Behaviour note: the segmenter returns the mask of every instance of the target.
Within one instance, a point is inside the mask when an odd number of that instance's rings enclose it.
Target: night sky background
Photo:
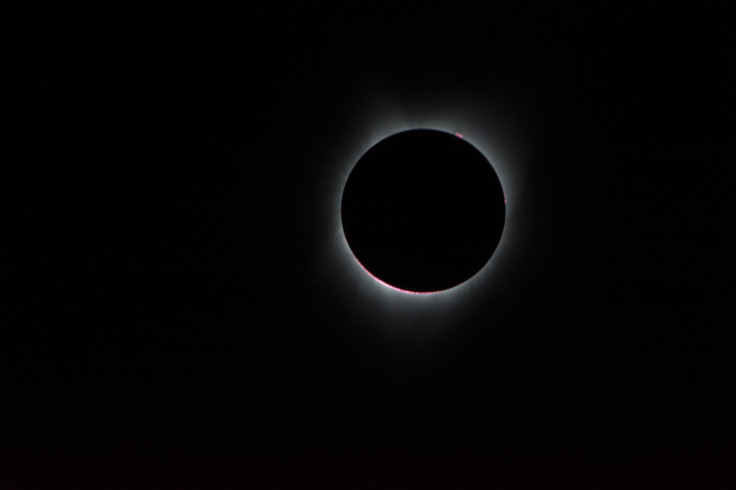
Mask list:
[[[734,10],[716,3],[643,3],[331,2],[277,3],[104,4],[50,2],[3,8],[2,117],[0,313],[0,488],[140,489],[265,488],[731,489],[736,466],[734,288],[734,79]],[[524,161],[505,163],[514,177],[514,247],[494,280],[446,313],[406,302],[397,307],[370,297],[330,257],[334,220],[327,205],[336,189],[329,177],[350,167],[341,160],[387,109],[400,114],[459,94],[469,99],[509,101],[492,118],[513,121],[512,140],[523,143]],[[422,335],[425,323],[440,335]]]

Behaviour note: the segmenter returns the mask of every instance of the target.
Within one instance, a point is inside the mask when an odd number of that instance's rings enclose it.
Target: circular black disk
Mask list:
[[[487,159],[473,146],[459,137],[442,131],[420,129],[401,132],[388,137],[373,146],[361,157],[351,172],[344,188],[341,207],[342,225],[349,247],[360,264],[376,278],[398,289],[413,292],[431,292],[444,290],[464,282],[475,274],[487,263],[500,241],[505,219],[505,201],[500,181]]]

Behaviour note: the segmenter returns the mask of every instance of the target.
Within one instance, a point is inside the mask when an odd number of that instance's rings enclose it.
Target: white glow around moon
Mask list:
[[[373,100],[364,111],[357,110],[352,121],[341,121],[348,126],[338,134],[344,141],[337,141],[321,167],[324,172],[319,198],[322,216],[328,221],[326,235],[318,262],[318,273],[329,285],[323,284],[325,291],[343,307],[354,311],[364,311],[370,315],[382,315],[388,320],[424,319],[436,323],[494,295],[494,288],[503,288],[503,276],[511,271],[515,246],[519,243],[524,226],[517,221],[516,211],[522,197],[524,166],[527,157],[525,141],[519,135],[528,133],[516,125],[514,119],[504,116],[514,114],[514,109],[505,104],[486,99],[480,103],[467,96],[444,100],[443,105],[435,103],[431,109],[421,106],[398,109],[396,105]],[[506,220],[503,234],[495,252],[487,264],[474,276],[453,288],[429,294],[417,294],[399,290],[370,275],[354,257],[344,236],[341,219],[341,201],[344,186],[353,167],[366,151],[381,140],[395,133],[411,129],[433,129],[460,135],[485,155],[499,177],[506,200]]]

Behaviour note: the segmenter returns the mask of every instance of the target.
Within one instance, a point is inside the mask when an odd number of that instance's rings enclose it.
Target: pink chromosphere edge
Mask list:
[[[432,291],[420,292],[401,289],[391,285],[383,281],[371,273],[357,258],[353,253],[353,257],[358,264],[369,276],[382,285],[396,291],[408,294],[419,295],[425,295],[438,293],[444,290]]]

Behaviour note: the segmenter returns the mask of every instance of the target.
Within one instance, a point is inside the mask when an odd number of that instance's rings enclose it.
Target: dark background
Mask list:
[[[717,4],[495,4],[478,2],[273,4],[106,5],[45,3],[4,8],[2,215],[0,327],[0,487],[21,488],[729,488],[735,462],[733,264],[733,82],[727,76],[734,63],[732,10]],[[524,230],[504,279],[454,315],[387,311],[377,307],[355,309],[362,291],[345,291],[338,265],[322,260],[331,225],[323,210],[325,179],[339,149],[356,145],[352,130],[371,89],[416,105],[467,86],[469,93],[522,101],[526,112],[494,115],[523,120],[535,133],[523,136],[527,154],[513,225]],[[449,332],[440,341],[424,342],[420,327],[429,321]],[[413,333],[390,339],[382,332],[404,329],[409,322]]]

